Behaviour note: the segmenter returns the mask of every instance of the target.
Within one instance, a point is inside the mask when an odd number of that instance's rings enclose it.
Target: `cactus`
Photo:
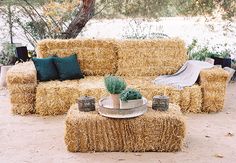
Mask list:
[[[142,97],[141,93],[137,90],[130,88],[127,89],[121,92],[120,96],[120,100],[122,101],[135,100],[143,98]]]
[[[126,85],[125,81],[121,78],[121,77],[109,75],[110,76],[106,76],[104,79],[105,84],[107,91],[111,94],[120,94],[124,89],[125,91]]]

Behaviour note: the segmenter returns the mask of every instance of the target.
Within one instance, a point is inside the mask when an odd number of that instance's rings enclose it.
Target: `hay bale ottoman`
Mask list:
[[[100,152],[142,152],[149,151],[172,152],[181,150],[183,143],[185,135],[185,120],[180,110],[180,107],[176,105],[170,104],[169,110],[165,112],[155,111],[148,107],[148,111],[142,116],[130,119],[115,119],[103,117],[99,115],[97,111],[89,112],[80,112],[77,107],[77,105],[72,105],[70,109],[67,114],[66,120],[66,124],[65,141],[68,151],[73,152],[89,152],[93,151]]]

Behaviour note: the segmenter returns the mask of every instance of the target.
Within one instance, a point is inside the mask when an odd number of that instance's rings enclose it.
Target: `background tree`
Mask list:
[[[14,23],[14,28],[20,28],[24,33],[31,45],[35,47],[37,40],[48,38],[75,38],[89,20],[93,17],[95,9],[95,0],[71,0],[57,1],[57,0],[49,2],[45,0],[9,0],[3,0],[1,3],[0,11],[6,15],[10,21],[8,21],[11,37],[12,38],[13,34],[12,29]],[[11,11],[8,6],[12,6]]]

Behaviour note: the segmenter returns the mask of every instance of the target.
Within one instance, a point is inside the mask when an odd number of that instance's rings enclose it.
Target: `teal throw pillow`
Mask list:
[[[56,65],[60,80],[67,80],[78,79],[83,78],[83,75],[81,71],[80,66],[77,60],[77,56],[78,55],[74,54],[68,57],[61,58],[57,57],[54,58],[54,61],[55,65]]]
[[[54,58],[56,57],[50,57],[46,58],[34,58],[32,59],[37,71],[37,77],[39,81],[46,81],[55,80],[59,78],[58,73],[56,67],[54,63]]]

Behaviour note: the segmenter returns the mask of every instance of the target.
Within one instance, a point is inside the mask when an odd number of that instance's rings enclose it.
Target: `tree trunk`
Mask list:
[[[95,0],[83,0],[82,2],[82,6],[81,8],[79,7],[80,10],[79,11],[75,17],[75,18],[69,25],[66,31],[62,34],[62,38],[67,39],[74,38],[78,37],[77,36],[81,31],[88,21],[94,16],[95,8]]]
[[[10,39],[10,43],[13,44],[13,28],[12,15],[11,4],[8,4],[7,8],[8,12],[8,17],[9,31]]]

